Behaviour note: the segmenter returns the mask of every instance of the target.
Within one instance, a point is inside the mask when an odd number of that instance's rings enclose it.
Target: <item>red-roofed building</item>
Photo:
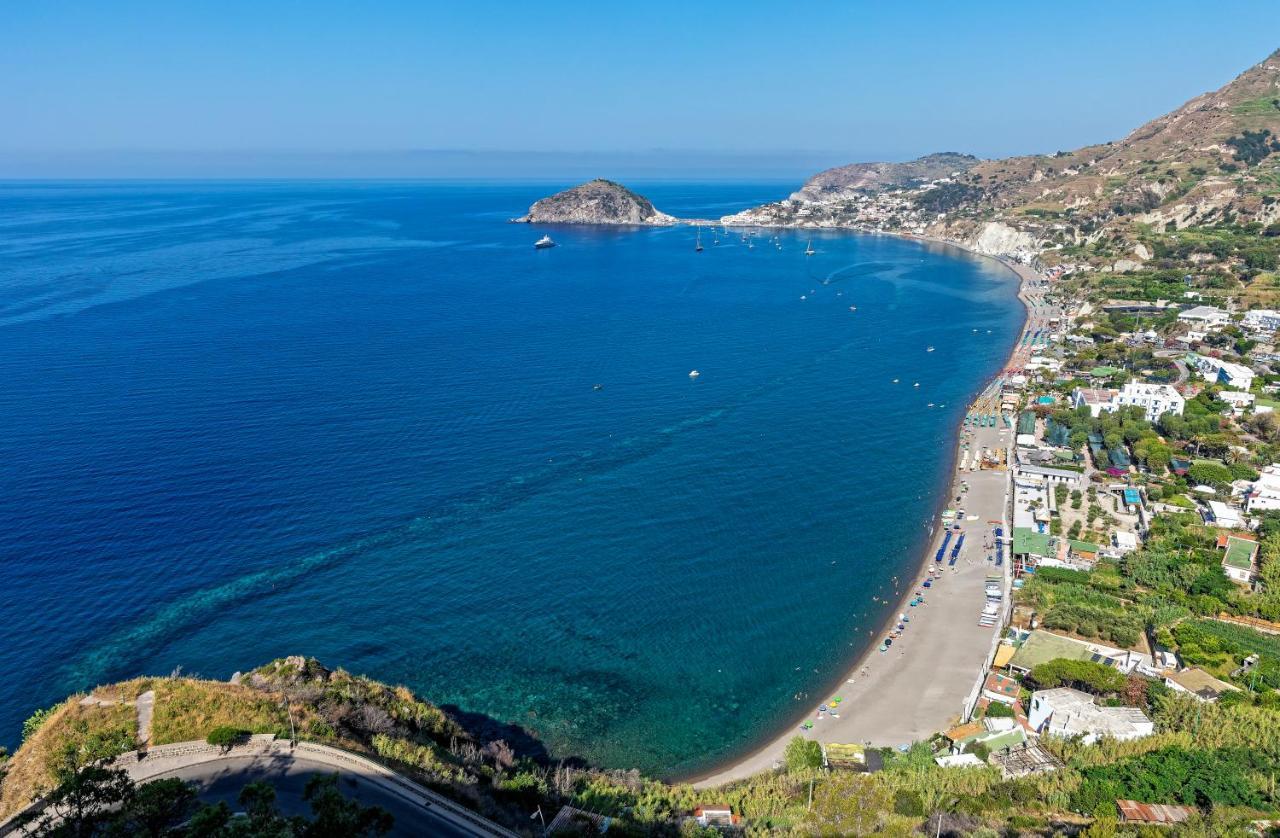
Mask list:
[[[1175,825],[1185,822],[1197,811],[1193,808],[1175,805],[1141,803],[1133,800],[1116,800],[1121,822],[1157,825]]]

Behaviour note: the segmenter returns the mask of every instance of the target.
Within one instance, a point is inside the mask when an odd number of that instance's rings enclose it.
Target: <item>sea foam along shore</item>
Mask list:
[[[961,450],[977,452],[985,447],[1011,454],[1012,432],[999,421],[994,428],[958,429],[949,464],[951,479],[934,518],[959,495],[961,480],[969,486],[962,499],[967,519],[962,523],[970,541],[955,567],[945,562],[941,581],[926,591],[925,603],[914,608],[908,606],[941,543],[944,528],[937,525],[919,562],[914,566],[887,624],[864,640],[866,647],[851,669],[802,715],[794,716],[776,737],[745,757],[697,777],[685,778],[699,788],[710,788],[780,766],[787,743],[798,734],[825,743],[869,743],[876,746],[895,746],[921,740],[957,721],[972,697],[1002,629],[978,626],[987,575],[1002,572],[1006,603],[1010,584],[1008,561],[999,570],[987,562],[984,547],[998,521],[1008,534],[1007,512],[1010,483],[1008,470],[960,470],[965,460]],[[1019,277],[1018,296],[1024,307],[1023,334],[1033,316],[1026,297],[1028,284],[1039,278],[1032,268],[998,260]],[[880,639],[901,613],[911,618],[907,629],[886,653],[878,651]],[[998,393],[998,372],[969,408],[971,412]],[[1004,367],[1019,366],[1020,342],[1017,338]],[[819,706],[841,698],[833,712],[819,713]],[[931,243],[971,250],[954,242],[927,239]],[[804,732],[797,728],[802,719],[813,720],[813,728]]]

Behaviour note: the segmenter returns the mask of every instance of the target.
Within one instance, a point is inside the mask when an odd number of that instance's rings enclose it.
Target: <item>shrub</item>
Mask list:
[[[788,744],[785,751],[785,760],[788,771],[796,771],[821,767],[823,760],[821,745],[817,742],[797,735]]]
[[[984,713],[984,717],[993,718],[1015,718],[1015,713],[1011,706],[999,701],[992,701],[987,707]]]
[[[1106,665],[1090,661],[1081,661],[1059,658],[1032,668],[1027,678],[1038,689],[1049,689],[1065,686],[1072,687],[1098,695],[1114,694],[1126,688],[1126,679],[1124,674]]]
[[[236,744],[245,740],[251,735],[250,731],[229,725],[221,725],[212,729],[206,736],[206,742],[210,745],[228,749]]]
[[[24,721],[22,729],[22,740],[24,743],[40,729],[43,725],[53,714],[57,707],[49,707],[51,708],[40,709],[36,711],[28,718]]]

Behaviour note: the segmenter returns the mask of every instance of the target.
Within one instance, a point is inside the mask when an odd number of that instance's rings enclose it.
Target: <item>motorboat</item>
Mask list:
[[[543,237],[536,241],[534,245],[535,249],[548,249],[557,246],[556,244],[549,235],[544,235]]]

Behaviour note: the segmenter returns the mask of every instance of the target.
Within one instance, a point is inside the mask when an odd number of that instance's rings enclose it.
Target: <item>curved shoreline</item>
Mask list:
[[[865,647],[854,659],[852,666],[821,695],[834,695],[847,686],[844,692],[863,692],[856,687],[877,688],[877,681],[892,680],[893,670],[889,670],[889,679],[874,676],[887,670],[881,665],[876,674],[868,674],[869,668],[880,656],[876,639],[884,634],[895,621],[895,615],[908,611],[907,603],[929,564],[930,555],[937,549],[943,530],[937,526],[952,496],[951,491],[960,479],[961,446],[966,434],[962,418],[953,435],[950,455],[943,460],[948,469],[939,473],[942,491],[930,522],[931,527],[924,539],[924,546],[908,577],[911,581],[871,635]],[[688,782],[699,788],[712,788],[776,767],[788,742],[798,734],[797,727],[801,720],[818,716],[820,701],[791,718],[774,733],[766,738],[765,744],[741,756],[695,775],[674,778],[679,782]],[[964,415],[968,415],[1019,353],[1021,335],[1025,333],[1032,315],[1025,296],[1028,282],[1038,276],[1031,269],[991,255],[979,253],[964,245],[952,241],[920,236],[882,233],[896,237],[955,248],[968,254],[996,261],[1014,274],[1018,281],[1016,297],[1023,307],[1022,326],[1018,331],[1002,366],[986,380],[968,402]],[[928,622],[923,629],[914,624],[901,640],[910,637],[914,650],[916,637],[927,635],[921,647],[929,647],[929,631],[951,635],[954,627],[944,620]],[[852,721],[858,720],[857,729],[883,731],[888,725],[873,720],[869,723],[854,715],[859,712],[859,701],[855,698],[841,702],[841,708],[848,710]],[[1008,469],[998,473],[1007,491],[1001,498],[998,518],[1004,522],[1007,500]],[[819,738],[835,726],[846,729],[855,725],[841,725],[843,718],[821,730],[815,725],[810,738]],[[999,624],[987,640],[987,647],[993,647],[1001,632]],[[1004,429],[998,426],[985,430],[995,433],[982,435],[998,440]],[[956,716],[966,700],[965,695],[954,695]],[[1009,586],[1007,562],[1002,569],[1006,599]],[[931,733],[944,728],[947,720],[941,719],[926,732]],[[919,685],[923,694],[932,685],[927,677],[924,684]],[[989,658],[989,649],[983,648],[983,665]],[[916,655],[911,663],[923,661],[927,655]],[[847,738],[851,742],[868,742],[866,738]],[[948,593],[957,585],[948,583],[943,590]],[[862,234],[866,232],[847,228],[834,228]],[[979,530],[986,525],[979,514]],[[990,476],[996,472],[972,472]],[[973,446],[977,447],[978,435],[974,435]],[[881,741],[877,745],[894,744]],[[933,639],[942,642],[946,637]]]

